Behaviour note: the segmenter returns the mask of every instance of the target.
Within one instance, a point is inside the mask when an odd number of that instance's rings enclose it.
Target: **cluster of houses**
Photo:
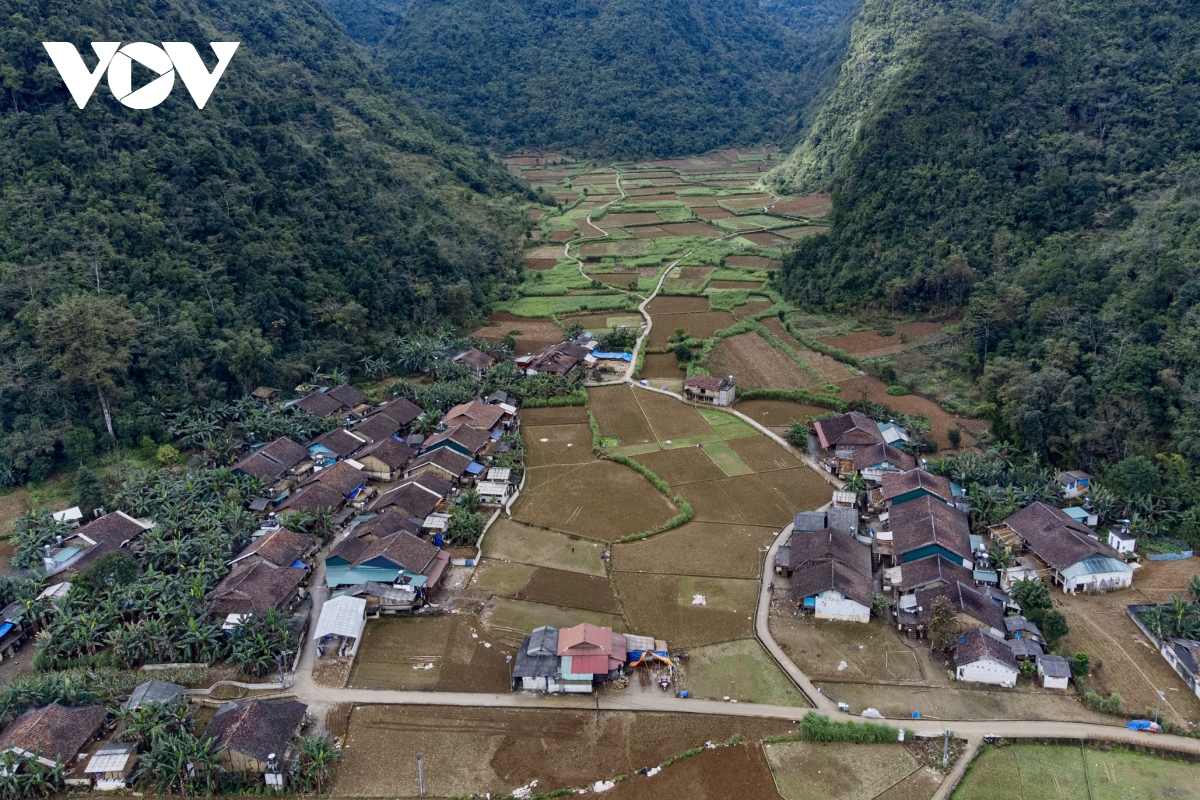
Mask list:
[[[128,789],[137,766],[140,751],[137,743],[119,741],[124,729],[102,705],[70,707],[54,704],[22,712],[0,735],[0,751],[32,759],[49,768],[62,767],[67,787],[108,791]],[[227,770],[253,780],[263,779],[268,786],[281,788],[300,755],[295,743],[306,722],[307,706],[299,701],[248,699],[222,704],[199,738],[211,740],[217,762]],[[122,706],[133,711],[152,703],[170,706],[188,702],[183,685],[154,680],[138,685]]]
[[[915,638],[928,635],[936,599],[946,598],[960,622],[954,662],[958,679],[1012,686],[1020,672],[1019,661],[1034,660],[1046,687],[1065,688],[1070,669],[1065,660],[1045,654],[1045,639],[1009,597],[1008,590],[1014,581],[1034,577],[1060,586],[1064,592],[1113,590],[1131,586],[1133,569],[1122,555],[1134,548],[1124,533],[1111,534],[1106,544],[1091,530],[1097,519],[1087,509],[1062,509],[1037,501],[988,530],[1014,557],[1014,564],[999,570],[981,536],[971,532],[968,501],[962,489],[947,478],[930,473],[909,454],[895,446],[904,435],[893,423],[879,424],[857,411],[814,423],[816,444],[823,464],[839,475],[858,473],[871,488],[871,506],[879,509],[878,523],[861,530],[871,519],[851,492],[835,492],[833,502],[823,510],[796,514],[790,542],[778,552],[776,572],[790,577],[796,612],[822,619],[867,622],[877,605],[886,603],[898,629]],[[1081,481],[1091,482],[1083,473],[1068,473],[1063,482],[1064,492],[1078,492]]]
[[[651,660],[671,664],[666,642],[643,636],[616,633],[610,628],[583,623],[573,627],[560,629],[547,626],[539,627],[524,639],[517,652],[512,672],[513,688],[546,693],[591,693],[595,685],[620,676],[628,669]]]

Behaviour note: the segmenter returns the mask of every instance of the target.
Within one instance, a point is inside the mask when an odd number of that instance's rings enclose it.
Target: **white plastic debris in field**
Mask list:
[[[706,605],[706,596],[699,594],[693,596],[692,605],[699,605],[703,606]]]

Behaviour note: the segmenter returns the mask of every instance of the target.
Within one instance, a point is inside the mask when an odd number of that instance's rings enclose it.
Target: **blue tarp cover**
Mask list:
[[[597,359],[610,360],[620,360],[629,362],[633,359],[631,353],[623,352],[605,352],[597,350],[591,354]]]
[[[13,629],[13,624],[7,622],[0,625],[0,639]]]
[[[477,475],[483,472],[484,466],[477,462],[473,462],[467,466],[466,471],[469,474],[473,475]]]

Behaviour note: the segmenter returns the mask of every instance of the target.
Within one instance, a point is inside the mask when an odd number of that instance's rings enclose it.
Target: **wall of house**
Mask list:
[[[246,774],[262,774],[266,769],[267,765],[265,761],[261,761],[241,752],[226,749],[219,754],[218,761],[229,771]]]
[[[1104,573],[1079,576],[1073,579],[1063,579],[1063,592],[1085,590],[1092,584],[1098,584],[1114,589],[1127,588],[1131,586],[1133,573],[1129,572]]]
[[[1010,686],[1015,685],[1019,672],[1003,664],[990,658],[985,658],[978,661],[958,667],[956,671],[956,679],[960,681],[983,683],[993,685]]]
[[[814,613],[815,618],[860,622],[864,623],[869,622],[870,614],[870,608],[864,606],[858,602],[847,598],[839,592],[832,590],[827,590],[816,597]]]
[[[912,562],[935,555],[940,555],[954,563],[961,564],[964,559],[960,556],[955,554],[940,545],[932,544],[901,554],[897,554],[897,560],[900,564]]]
[[[1068,689],[1069,678],[1056,678],[1043,676],[1043,687],[1049,689]]]

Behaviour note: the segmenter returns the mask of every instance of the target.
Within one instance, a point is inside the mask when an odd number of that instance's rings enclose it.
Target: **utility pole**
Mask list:
[[[422,756],[419,752],[417,755],[417,765],[420,797],[424,797],[426,793],[423,771],[423,761]]]
[[[948,765],[949,754],[948,750],[949,740],[949,730],[944,730],[944,748],[942,765],[945,769]]]
[[[595,723],[598,728],[600,724],[600,716],[599,695],[598,691],[594,691],[595,705]]]
[[[1160,706],[1162,701],[1165,697],[1164,691],[1160,690],[1156,690],[1158,700],[1156,701],[1155,718],[1154,720],[1156,724],[1159,722],[1159,718]]]
[[[279,681],[281,688],[286,686],[284,674],[284,666],[286,657],[292,654],[295,651],[282,651],[278,654],[279,668]]]

